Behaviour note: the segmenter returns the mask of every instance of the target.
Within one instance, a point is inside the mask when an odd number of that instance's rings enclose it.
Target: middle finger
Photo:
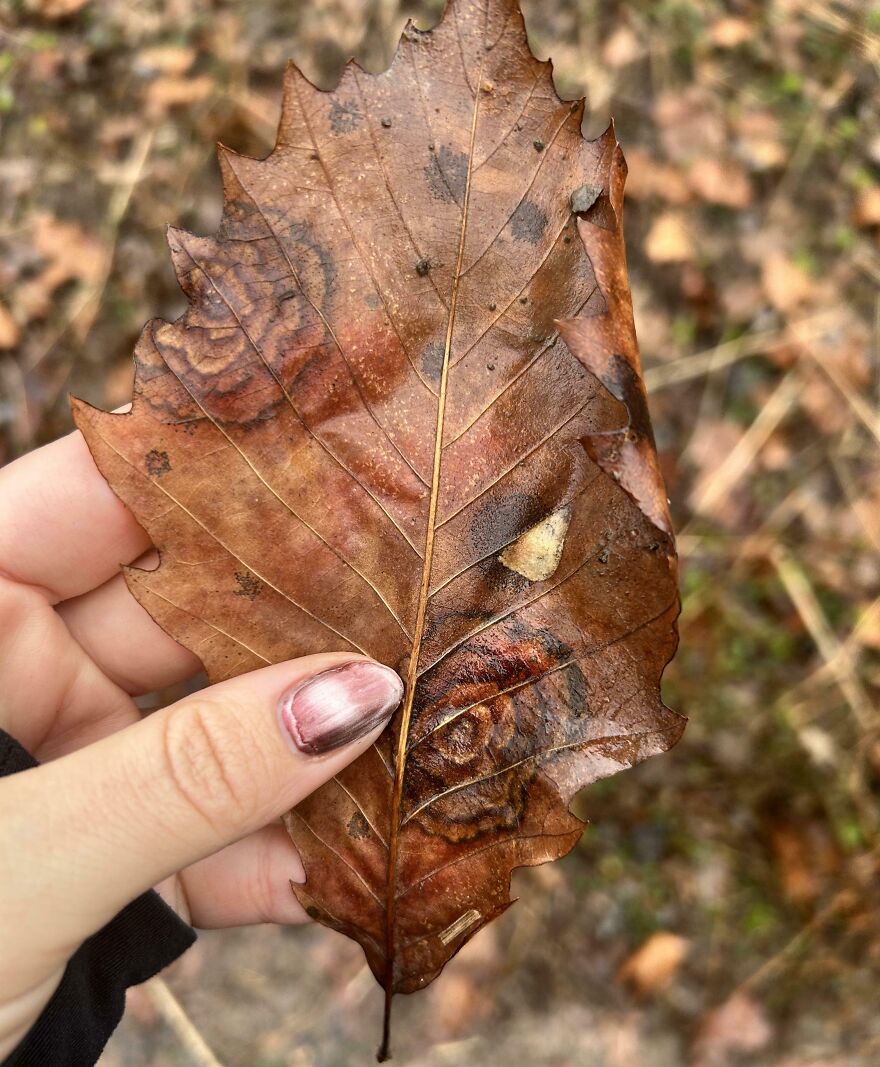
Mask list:
[[[163,688],[191,677],[203,668],[198,657],[171,638],[133,597],[126,585],[123,575],[119,574],[94,590],[59,605],[56,609],[73,636],[105,674],[128,693],[135,695]]]

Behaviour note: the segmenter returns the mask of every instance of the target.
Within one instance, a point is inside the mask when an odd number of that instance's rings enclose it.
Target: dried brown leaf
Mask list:
[[[391,70],[374,76],[349,63],[335,91],[321,92],[290,66],[276,148],[263,162],[220,149],[226,201],[223,222],[213,238],[171,230],[171,253],[191,307],[177,323],[151,322],[140,337],[132,412],[113,416],[77,403],[77,418],[99,466],[161,550],[158,570],[126,572],[129,588],[161,626],[201,657],[212,681],[307,653],[339,649],[365,652],[396,668],[407,682],[404,704],[377,745],[288,816],[288,826],[303,859],[308,882],[293,889],[311,916],[359,941],[387,996],[424,987],[477,931],[508,908],[511,869],[560,857],[573,848],[584,826],[567,808],[578,788],[667,748],[679,738],[684,721],[661,704],[658,680],[676,644],[676,561],[666,500],[655,454],[633,325],[621,226],[625,165],[612,128],[594,142],[582,139],[583,104],[558,99],[548,65],[532,57],[515,0],[454,0],[434,30],[406,29]]]
[[[873,186],[861,191],[857,198],[853,212],[853,219],[856,225],[863,228],[870,228],[880,226],[880,186]]]
[[[707,1015],[696,1038],[693,1052],[692,1067],[725,1067],[741,1060],[735,1059],[736,1053],[754,1053],[764,1048],[773,1037],[773,1031],[763,1008],[755,999],[743,992],[734,992],[726,1001]]]
[[[653,223],[645,240],[645,253],[651,261],[662,264],[687,262],[694,257],[694,248],[687,224],[682,216],[675,212],[668,212],[659,216]]]
[[[735,48],[753,38],[754,34],[754,28],[748,20],[735,17],[723,17],[713,23],[710,32],[710,37],[713,44],[720,48]]]
[[[616,69],[623,68],[633,63],[645,55],[646,49],[644,44],[630,27],[620,26],[611,34],[605,42],[602,49],[602,59],[610,67]]]
[[[21,332],[17,323],[7,308],[2,304],[0,304],[0,349],[11,349],[16,347],[19,341]]]
[[[815,289],[814,283],[807,273],[796,263],[782,252],[772,252],[764,261],[762,271],[762,282],[766,295],[774,307],[783,312],[790,312],[809,300]]]
[[[659,992],[672,983],[687,955],[691,945],[687,939],[667,931],[660,931],[651,935],[622,965],[619,972],[621,982],[630,983],[639,993],[648,994]]]
[[[709,202],[740,210],[747,208],[752,201],[752,187],[746,172],[736,162],[707,158],[696,160],[691,167],[688,175],[691,186],[699,197]]]

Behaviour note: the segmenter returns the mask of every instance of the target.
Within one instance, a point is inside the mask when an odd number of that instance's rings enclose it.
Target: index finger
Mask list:
[[[76,596],[99,586],[118,572],[121,565],[129,564],[150,547],[150,539],[99,473],[81,433],[76,431],[13,462],[0,471],[0,575],[42,589],[53,603]]]

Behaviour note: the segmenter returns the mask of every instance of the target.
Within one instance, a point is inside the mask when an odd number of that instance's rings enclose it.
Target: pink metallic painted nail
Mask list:
[[[301,752],[310,755],[319,755],[340,747],[364,736],[389,718],[401,702],[404,687],[400,677],[390,668],[370,660],[358,660],[323,672],[288,689],[278,700],[278,719],[283,731]]]

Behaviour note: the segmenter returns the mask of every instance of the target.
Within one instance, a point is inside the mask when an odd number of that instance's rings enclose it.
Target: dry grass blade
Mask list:
[[[779,383],[747,431],[717,470],[711,480],[691,497],[690,504],[693,510],[698,513],[711,512],[730,492],[746,473],[769,438],[795,404],[799,389],[799,380],[795,371],[790,371]]]
[[[807,350],[817,365],[821,368],[848,403],[857,417],[873,437],[880,445],[880,418],[862,396],[855,392],[832,361],[822,359],[814,349],[808,346]]]
[[[783,695],[783,699],[796,692],[808,689],[828,679],[835,680],[837,671],[844,660],[849,659],[855,670],[857,659],[863,648],[863,636],[866,631],[872,631],[880,622],[880,596],[860,613],[856,624],[848,636],[840,643],[840,647],[831,660],[825,661],[814,670],[800,679],[798,683]]]
[[[737,338],[701,352],[676,359],[647,369],[644,374],[645,385],[651,393],[707,375],[731,365],[740,360],[760,353],[782,337],[781,331],[770,330]]]
[[[127,159],[116,175],[116,184],[109,201],[108,209],[102,229],[106,244],[102,266],[98,277],[83,289],[59,330],[48,341],[42,348],[33,353],[24,367],[24,371],[29,374],[37,368],[69,330],[74,330],[80,345],[85,341],[97,318],[111,273],[115,251],[121,225],[128,210],[134,191],[142,176],[154,142],[156,130],[152,127],[145,130],[135,140]]]
[[[749,333],[694,354],[681,357],[645,370],[644,379],[647,389],[651,393],[720,371],[743,359],[763,353],[786,339],[786,331],[781,328]],[[824,311],[803,318],[797,324],[797,338],[805,343],[819,333],[832,316]]]
[[[877,727],[877,716],[873,705],[855,671],[852,656],[831,629],[813,588],[801,566],[780,546],[774,546],[770,557],[786,590],[823,659],[850,707],[860,729],[865,736],[873,735]]]
[[[162,978],[154,978],[143,985],[143,990],[163,1021],[176,1036],[189,1064],[193,1067],[223,1067],[222,1063],[214,1054],[198,1029],[190,1019],[177,999]]]
[[[836,894],[828,904],[815,914],[809,922],[777,952],[767,960],[738,986],[736,992],[742,993],[755,991],[769,980],[776,977],[797,954],[807,941],[841,913],[852,908],[859,898],[852,889],[843,889]]]

